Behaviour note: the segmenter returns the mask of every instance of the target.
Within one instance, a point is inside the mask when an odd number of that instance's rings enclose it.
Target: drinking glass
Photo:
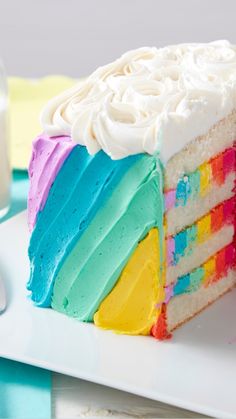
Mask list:
[[[8,109],[8,92],[6,74],[2,63],[0,60],[0,218],[2,218],[8,211],[10,203],[10,191],[11,175],[9,157],[9,132]]]

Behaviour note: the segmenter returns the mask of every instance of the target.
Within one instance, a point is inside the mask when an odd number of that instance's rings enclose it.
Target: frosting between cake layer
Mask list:
[[[210,286],[214,282],[219,280],[226,275],[228,270],[235,266],[235,247],[233,243],[229,244],[229,245],[222,249],[209,259],[201,266],[197,268],[191,272],[178,278],[176,283],[168,287],[168,292],[173,296],[179,295],[183,293],[191,293],[196,291],[202,284],[206,287]],[[173,291],[169,292],[170,288]]]
[[[201,218],[195,223],[173,236],[166,238],[166,261],[168,266],[177,265],[180,259],[189,255],[197,245],[202,243],[208,240],[209,236],[217,232],[225,225],[233,224],[235,216],[235,197],[234,197],[227,200],[215,207],[207,214]]]
[[[133,154],[146,153],[152,154],[159,153],[161,158],[164,163],[196,137],[205,133],[217,122],[224,117],[236,107],[236,47],[225,41],[218,41],[206,44],[180,44],[159,49],[153,48],[142,48],[128,52],[112,63],[99,68],[81,84],[61,94],[49,102],[42,113],[41,122],[46,133],[51,136],[64,135],[70,135],[74,141],[87,147],[89,153],[93,154],[102,149],[113,159],[119,159]]]
[[[176,189],[172,189],[165,191],[165,207],[167,211],[174,207],[184,206],[188,203],[189,199],[196,199],[199,197],[203,197],[210,191],[214,184],[219,186],[223,185],[227,176],[235,170],[235,164],[236,158],[235,147],[231,147],[226,150],[207,162],[203,164],[194,172],[186,175],[178,181]]]

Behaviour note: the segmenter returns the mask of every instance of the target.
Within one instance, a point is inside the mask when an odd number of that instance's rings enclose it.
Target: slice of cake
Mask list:
[[[152,335],[159,339],[168,338],[174,329],[198,313],[236,285],[235,253],[236,91],[236,48],[225,40],[206,44],[183,44],[160,49],[144,48],[128,52],[114,62],[98,69],[81,85],[76,86],[50,101],[43,111],[41,119],[44,132],[34,142],[29,172],[31,183],[29,197],[29,225],[32,232],[29,250],[31,273],[28,285],[32,299],[37,306],[49,307],[85,322],[92,322],[105,329],[111,329],[119,333]]]

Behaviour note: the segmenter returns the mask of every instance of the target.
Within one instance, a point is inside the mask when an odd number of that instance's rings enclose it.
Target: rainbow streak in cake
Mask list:
[[[176,189],[172,189],[165,192],[165,207],[167,211],[174,207],[185,206],[189,200],[204,196],[211,189],[214,184],[221,186],[224,182],[228,174],[234,171],[235,165],[235,149],[232,147],[219,154],[218,156],[203,164],[194,172],[188,176],[184,176],[178,183]]]
[[[234,224],[235,212],[235,197],[233,197],[225,201],[214,208],[206,215],[197,221],[196,223],[177,234],[173,237],[168,237],[166,241],[167,266],[177,265],[180,259],[186,255],[190,254],[197,245],[206,241],[207,241],[212,234],[217,232],[225,225],[230,224],[228,225]]]
[[[234,263],[235,255],[235,248],[233,244],[231,244],[222,249],[200,267],[187,274],[182,276],[178,278],[175,284],[166,288],[165,291],[169,295],[173,296],[185,293],[190,293],[196,291],[202,284],[206,287],[210,286],[211,283],[219,280],[226,275],[229,269],[233,267]]]

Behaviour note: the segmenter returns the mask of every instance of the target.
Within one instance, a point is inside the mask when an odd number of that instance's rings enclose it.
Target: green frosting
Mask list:
[[[89,225],[65,261],[56,278],[53,292],[52,305],[56,310],[64,312],[83,321],[91,321],[100,304],[112,289],[117,281],[124,267],[140,240],[142,240],[151,228],[158,227],[160,236],[160,244],[164,239],[163,224],[164,205],[163,200],[163,181],[162,170],[158,158],[151,156],[143,155],[124,176],[104,206],[100,208],[96,216]],[[161,243],[160,253],[163,258]]]
[[[201,267],[200,267],[191,272],[190,277],[190,284],[187,292],[193,293],[193,292],[197,291],[202,283],[202,281],[204,277],[204,269]]]
[[[191,198],[194,199],[198,197],[200,189],[200,170],[196,170],[195,172],[191,173],[191,175],[189,177],[190,188]]]

